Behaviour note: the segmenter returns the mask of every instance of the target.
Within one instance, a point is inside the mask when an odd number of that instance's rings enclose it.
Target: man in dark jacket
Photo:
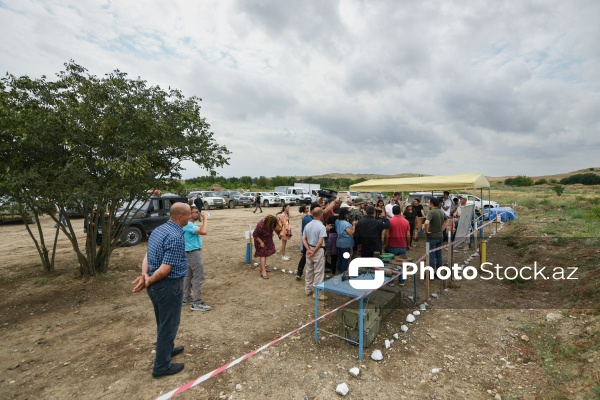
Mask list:
[[[381,235],[382,231],[390,227],[390,223],[388,217],[382,217],[382,219],[375,219],[375,206],[370,205],[366,207],[366,216],[358,221],[355,232],[355,238],[361,247],[361,257],[373,257],[374,252],[381,252],[382,248]]]
[[[198,196],[197,197],[194,201],[194,204],[200,213],[202,212],[203,205],[202,196],[200,193],[196,195]]]

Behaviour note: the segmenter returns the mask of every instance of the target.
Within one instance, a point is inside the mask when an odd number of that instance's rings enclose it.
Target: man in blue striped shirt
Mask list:
[[[174,203],[170,209],[170,217],[169,221],[155,229],[148,240],[148,250],[142,264],[142,275],[132,282],[136,284],[133,291],[138,292],[145,288],[153,304],[157,326],[156,356],[152,373],[153,377],[157,377],[176,374],[185,368],[183,363],[171,363],[172,357],[183,352],[183,346],[175,347],[174,343],[180,321],[183,297],[183,280],[187,273],[188,267],[185,251],[185,244],[182,227],[186,225],[191,215],[190,206],[184,203]]]

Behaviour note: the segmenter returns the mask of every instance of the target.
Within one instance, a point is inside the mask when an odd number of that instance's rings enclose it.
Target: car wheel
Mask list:
[[[299,206],[301,203],[299,199],[296,199],[295,202],[295,204]]]
[[[268,200],[264,200],[263,205],[264,207],[268,207],[269,205],[269,204]]]
[[[235,203],[232,201],[230,201],[228,205],[228,206],[230,209],[234,209],[235,207]]]
[[[221,208],[220,209],[222,210],[226,207],[224,205],[219,207]]]
[[[135,227],[128,227],[122,235],[121,239],[125,247],[135,246],[141,242],[143,238],[142,232],[139,228]]]

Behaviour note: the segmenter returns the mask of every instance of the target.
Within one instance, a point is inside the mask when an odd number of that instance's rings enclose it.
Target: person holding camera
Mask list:
[[[282,243],[281,252],[282,256],[282,260],[289,261],[290,257],[285,255],[286,249],[287,241],[291,239],[292,235],[292,229],[290,221],[290,213],[289,215],[290,205],[288,204],[284,204],[281,211],[277,214],[279,221],[279,223],[282,228],[280,236]]]

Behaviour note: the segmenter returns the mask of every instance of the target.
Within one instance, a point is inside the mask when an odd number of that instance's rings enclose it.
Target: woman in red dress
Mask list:
[[[266,259],[267,257],[276,253],[276,249],[273,240],[273,232],[280,232],[281,228],[276,217],[272,215],[267,215],[264,219],[259,222],[253,232],[255,251],[254,257],[260,259],[260,274],[263,279],[268,279],[266,264]]]

